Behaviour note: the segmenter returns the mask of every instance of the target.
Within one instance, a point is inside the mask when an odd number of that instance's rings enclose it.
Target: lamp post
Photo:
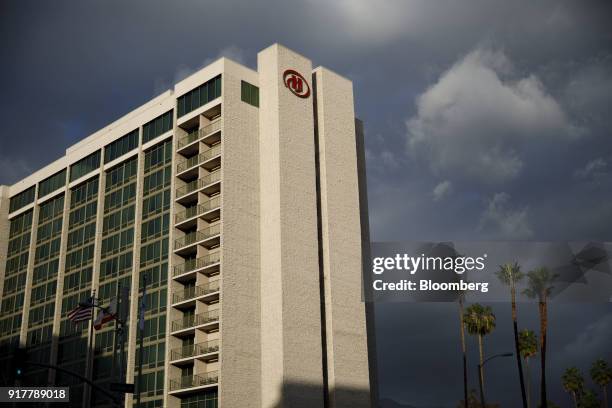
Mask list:
[[[514,356],[512,352],[508,352],[506,353],[502,353],[494,355],[485,359],[482,364],[478,364],[478,374],[480,390],[480,394],[481,404],[482,408],[486,408],[482,378],[482,374],[483,366],[489,361],[498,357],[510,357]]]

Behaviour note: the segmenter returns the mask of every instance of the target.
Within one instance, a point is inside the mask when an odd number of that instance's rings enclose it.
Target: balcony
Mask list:
[[[197,223],[197,219],[198,217],[208,222],[210,222],[220,218],[221,196],[216,196],[203,203],[189,208],[175,215],[175,227],[183,229],[189,229],[194,227]]]
[[[185,317],[172,322],[171,327],[172,334],[179,337],[185,335],[190,335],[195,332],[195,328],[199,328],[205,331],[217,329],[219,325],[219,310],[211,310],[211,311]]]
[[[180,204],[186,205],[197,202],[197,193],[201,192],[205,194],[210,195],[220,192],[221,170],[217,170],[205,176],[177,188],[176,193],[176,199]]]
[[[173,266],[173,277],[178,281],[183,281],[194,280],[196,273],[201,272],[209,276],[219,273],[219,267],[221,252],[217,251],[196,259],[189,260],[182,264]]]
[[[201,245],[209,249],[218,246],[220,243],[221,223],[218,223],[211,226],[195,232],[189,233],[175,240],[174,245],[174,251],[179,255],[185,256],[186,255],[195,254],[197,245]]]
[[[185,395],[194,389],[208,388],[209,387],[216,386],[218,382],[218,371],[212,371],[210,372],[202,373],[190,376],[185,376],[174,379],[170,379],[169,384],[169,392],[174,395]]]
[[[219,299],[219,294],[220,284],[219,280],[216,280],[204,285],[184,287],[185,289],[177,293],[173,293],[173,306],[177,308],[189,308],[195,305],[195,300],[201,300],[205,302],[211,302]]]
[[[194,131],[183,137],[179,138],[177,145],[177,152],[183,154],[188,154],[194,151],[189,149],[196,149],[196,141],[202,141],[209,144],[213,144],[220,140],[220,135],[217,133],[221,130],[222,124],[222,118],[215,121],[198,130]]]
[[[212,340],[206,342],[185,346],[171,350],[170,355],[170,360],[176,365],[180,365],[180,363],[188,363],[190,358],[197,358],[203,361],[209,361],[218,359],[219,345],[219,340]]]
[[[187,180],[197,177],[199,173],[198,167],[202,167],[209,171],[219,167],[220,165],[221,145],[220,143],[195,156],[185,160],[177,164],[177,176],[182,179]]]

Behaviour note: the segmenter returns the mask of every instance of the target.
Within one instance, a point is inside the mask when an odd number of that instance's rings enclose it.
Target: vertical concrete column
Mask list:
[[[140,304],[140,298],[141,294],[139,288],[141,235],[143,196],[144,164],[144,154],[141,145],[137,157],[137,172],[136,189],[133,244],[130,303],[128,327],[129,336],[128,340],[127,355],[126,382],[129,383],[136,384],[138,380],[136,362],[139,355],[139,345],[138,341],[140,334],[139,330]],[[133,394],[126,394],[126,407],[131,407],[134,399]],[[140,133],[139,140],[141,140]]]
[[[8,246],[8,240],[10,224],[8,220],[9,204],[9,186],[0,185],[0,244],[0,268],[0,294],[2,294],[5,280],[5,274]]]
[[[39,207],[37,203],[37,199],[35,199],[32,211],[32,221],[30,238],[29,253],[27,271],[24,295],[22,318],[22,322],[20,334],[20,346],[26,346],[31,294],[33,277],[34,262],[36,250],[36,246],[38,222]],[[35,198],[38,196],[38,186],[36,186]]]
[[[370,408],[370,392],[365,308],[361,294],[362,260],[360,204],[352,86],[350,81],[324,68],[314,70],[316,106],[320,193],[321,236],[326,335],[327,370],[330,408]]]
[[[260,267],[259,170],[259,109],[241,100],[241,82],[242,78],[257,86],[256,73],[246,77],[245,69],[230,61],[224,60],[222,107],[223,114],[222,147],[222,180],[221,209],[223,225],[221,243],[222,253],[220,327],[220,369],[219,400],[221,408],[242,408],[247,400],[251,407],[261,407],[260,288]]]
[[[62,297],[64,289],[64,281],[66,257],[67,250],[70,206],[71,192],[70,188],[64,187],[64,206],[62,216],[62,229],[61,233],[62,237],[60,247],[58,266],[56,291],[55,300],[54,319],[53,321],[50,365],[57,365],[60,330],[62,303]],[[50,384],[54,384],[57,374],[55,370],[50,370],[49,377]]]
[[[260,162],[261,262],[261,311],[262,407],[323,408],[323,382],[316,195],[314,132],[312,94],[305,98],[296,95],[284,85],[283,76],[286,70],[294,70],[309,79],[312,68],[310,60],[276,44],[258,53],[258,64],[260,92]]]

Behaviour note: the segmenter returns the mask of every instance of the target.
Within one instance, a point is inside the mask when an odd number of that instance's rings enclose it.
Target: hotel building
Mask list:
[[[310,60],[278,44],[259,52],[256,71],[225,58],[217,60],[140,107],[67,149],[64,156],[11,186],[0,186],[0,366],[6,379],[12,348],[27,347],[30,360],[58,366],[90,378],[104,389],[112,382],[115,323],[107,324],[89,338],[91,321],[73,324],[66,314],[94,293],[104,307],[109,304],[119,287],[130,289],[129,316],[125,341],[127,383],[137,382],[139,348],[137,315],[144,276],[147,284],[141,393],[143,407],[204,408],[349,408],[372,407],[375,396],[372,319],[369,306],[362,302],[361,274],[368,247],[367,210],[363,142],[360,122],[355,119],[352,82],[327,69],[313,68]],[[110,398],[64,372],[30,366],[21,384],[70,386],[70,406],[111,407]],[[130,393],[125,398],[125,407],[136,404]]]

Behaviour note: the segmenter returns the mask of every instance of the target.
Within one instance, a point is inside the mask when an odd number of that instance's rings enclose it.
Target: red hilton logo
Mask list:
[[[286,87],[295,95],[301,98],[308,98],[310,94],[310,88],[307,81],[301,74],[294,70],[289,69],[284,71],[283,76],[283,81]]]

